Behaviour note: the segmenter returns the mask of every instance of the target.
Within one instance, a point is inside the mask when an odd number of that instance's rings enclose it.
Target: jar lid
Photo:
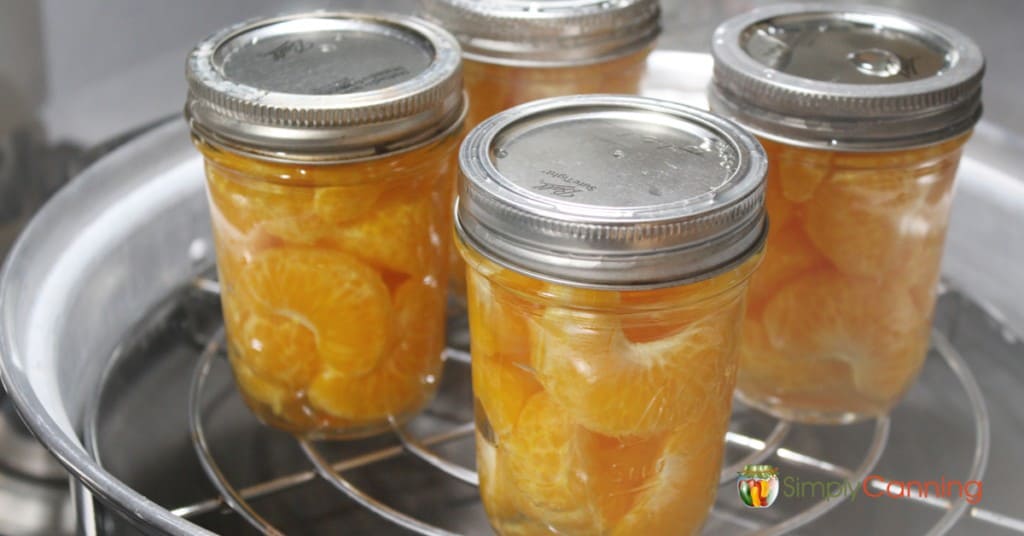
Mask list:
[[[817,4],[787,4],[757,9],[724,22],[713,34],[712,53],[716,64],[709,97],[713,109],[735,119],[762,136],[796,145],[869,151],[898,149],[935,143],[968,131],[981,115],[981,83],[985,64],[980,48],[965,35],[952,28],[914,15],[868,6],[840,6]]]
[[[704,111],[668,101],[625,95],[580,95],[539,100],[512,108],[484,121],[468,135],[460,150],[461,177],[456,212],[456,230],[466,243],[494,262],[537,278],[580,287],[628,289],[664,287],[705,279],[735,266],[761,249],[766,229],[763,202],[767,157],[757,140],[734,123]]]
[[[458,126],[464,113],[459,45],[451,35],[431,23],[409,16],[319,12],[245,22],[225,29],[200,42],[189,55],[186,69],[189,86],[186,115],[195,132],[225,146],[271,159],[300,160],[343,160],[372,156],[416,146]]]
[[[641,49],[651,43],[659,33],[660,8],[657,0],[551,0],[540,2],[533,0],[420,0],[424,14],[456,35],[462,45],[467,58],[483,62],[527,66],[546,66],[584,64],[603,61]]]

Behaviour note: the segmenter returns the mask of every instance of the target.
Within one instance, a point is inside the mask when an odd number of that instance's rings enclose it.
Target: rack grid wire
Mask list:
[[[214,361],[224,354],[224,333],[222,325],[207,343],[197,359],[191,381],[188,401],[191,438],[202,469],[218,492],[218,497],[173,509],[172,513],[187,518],[227,508],[235,512],[261,533],[275,536],[283,534],[256,511],[249,502],[321,478],[354,502],[396,525],[425,536],[459,536],[454,533],[401,512],[365,492],[342,475],[346,472],[410,454],[449,476],[469,485],[478,486],[479,479],[476,471],[445,458],[432,449],[445,444],[474,437],[474,422],[466,422],[423,438],[416,438],[408,431],[408,424],[392,423],[392,432],[400,443],[335,462],[328,461],[314,440],[295,438],[312,468],[241,488],[233,485],[221,470],[208,444],[204,428],[201,402]],[[720,487],[734,483],[736,473],[746,465],[761,463],[774,455],[787,462],[827,476],[841,478],[859,486],[875,467],[889,443],[890,417],[882,416],[874,420],[873,434],[858,466],[849,468],[781,446],[794,427],[790,422],[778,419],[764,439],[731,431],[724,437],[726,444],[748,451],[739,460],[725,464],[720,473]],[[975,446],[969,471],[964,480],[980,480],[986,468],[990,445],[990,422],[981,389],[963,358],[942,332],[933,329],[931,341],[932,349],[957,378],[968,399],[974,419]],[[951,500],[910,496],[905,498],[944,512],[926,534],[936,535],[945,533],[964,515],[1002,527],[1024,532],[1024,522],[971,505],[963,497]],[[843,504],[846,497],[836,499],[822,499],[793,516],[766,527],[745,519],[728,519],[759,535],[777,535],[793,531],[821,517]],[[465,367],[471,365],[469,352],[450,347],[445,350],[445,367]],[[219,294],[219,286],[215,280],[200,277],[193,286],[206,294]],[[897,482],[872,479],[871,486],[880,492]]]

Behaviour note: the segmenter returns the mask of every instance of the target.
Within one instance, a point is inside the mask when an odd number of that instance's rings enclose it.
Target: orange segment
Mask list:
[[[319,367],[315,337],[310,329],[285,316],[255,314],[248,317],[240,334],[232,338],[240,350],[240,358],[256,375],[272,379],[277,383],[294,391],[304,388],[312,379]]]
[[[206,166],[208,192],[212,205],[223,219],[230,225],[236,233],[244,235],[261,222],[292,218],[309,212],[312,208],[313,189],[265,182],[208,162]]]
[[[817,250],[807,237],[798,222],[783,226],[776,226],[773,221],[769,231],[767,245],[763,263],[751,277],[747,300],[749,309],[755,314],[759,313],[770,298],[783,286],[808,271],[825,266],[828,262]]]
[[[857,389],[866,394],[881,398],[895,392],[894,385],[905,385],[919,366],[923,354],[920,340],[926,336],[927,326],[907,291],[896,285],[846,277],[829,270],[823,270],[794,281],[779,292],[766,306],[763,316],[765,332],[772,345],[783,349],[796,359],[833,359],[848,363],[852,368]]]
[[[412,370],[416,374],[424,374],[424,365],[434,362],[428,369],[435,372],[440,365],[441,354],[444,348],[445,329],[444,322],[444,292],[435,280],[422,280],[410,278],[398,287],[394,295],[395,329],[399,345],[398,356],[410,356],[413,362],[400,364],[400,370]]]
[[[782,191],[781,180],[778,176],[778,166],[769,165],[769,170],[766,178],[765,193],[765,207],[769,217],[769,222],[770,228],[774,226],[784,226],[798,213],[798,205],[789,200],[784,196]],[[772,161],[772,153],[769,151],[769,162]]]
[[[329,369],[319,375],[309,388],[308,397],[313,406],[334,416],[354,422],[368,422],[407,415],[420,409],[433,391],[441,366],[441,352],[443,348],[443,313],[440,292],[436,287],[411,278],[396,291],[394,300],[396,344],[375,370],[361,377],[340,373]]]
[[[658,472],[658,462],[666,443],[666,435],[657,435],[646,438],[624,437],[611,437],[591,432],[581,428],[579,432],[578,443],[582,461],[580,466],[587,476],[588,490],[606,526],[613,526],[627,514],[637,503]]]
[[[392,416],[399,417],[416,410],[426,395],[427,390],[420,378],[401,373],[394,367],[386,366],[370,374],[357,378],[337,373],[332,369],[327,369],[314,379],[308,390],[307,395],[312,406],[331,415],[355,423],[380,421]]]
[[[848,363],[823,357],[793,355],[771,343],[761,322],[749,317],[744,323],[739,353],[739,387],[746,394],[756,393],[760,396],[780,397],[813,395],[822,397],[837,396],[849,389],[851,382],[851,368]]]
[[[345,223],[359,218],[370,212],[378,199],[387,188],[387,184],[383,182],[371,182],[373,183],[355,184],[344,186],[318,188],[314,196],[313,205],[314,213],[324,221],[334,225]]]
[[[477,468],[480,480],[480,493],[482,501],[489,518],[501,520],[510,518],[516,515],[517,509],[515,504],[514,489],[515,484],[511,481],[511,477],[505,469],[505,463],[504,458],[500,456],[495,446],[482,437],[479,430],[476,434],[476,452]]]
[[[737,308],[742,297],[741,287],[760,264],[762,255],[758,254],[749,258],[744,264],[712,278],[679,286],[660,289],[620,292],[624,312],[620,313],[622,329],[628,340],[637,343],[654,341],[675,335],[701,319],[715,312]]]
[[[382,200],[375,210],[334,230],[330,238],[331,242],[341,249],[366,261],[375,266],[395,272],[411,275],[423,274],[436,264],[432,259],[434,244],[441,239],[441,233],[447,233],[449,229],[438,229],[432,211],[431,199],[408,195],[387,201]]]
[[[524,299],[517,299],[512,293],[491,282],[485,275],[476,269],[467,271],[468,283],[468,308],[472,350],[474,355],[486,355],[527,356],[529,352],[529,330],[526,317],[530,314]]]
[[[329,235],[331,227],[313,213],[305,213],[265,220],[258,225],[257,229],[290,245],[307,246],[315,245]]]
[[[778,170],[777,175],[783,197],[790,202],[799,203],[806,202],[814,196],[816,190],[829,174],[831,169],[832,152],[797,149],[792,149],[785,147],[780,147],[778,151],[773,151],[771,165],[777,166]]]
[[[694,445],[685,434],[671,439],[658,463],[658,473],[650,481],[636,505],[614,528],[612,535],[675,536],[685,534],[695,534],[699,532],[713,504],[718,484],[722,453],[721,442],[713,442]],[[717,437],[719,430],[708,431]],[[720,431],[723,436],[725,431],[723,425]]]
[[[532,373],[517,363],[498,357],[483,355],[474,355],[472,369],[474,394],[479,404],[477,410],[484,413],[476,417],[478,422],[486,422],[490,427],[498,444],[510,435],[526,403],[541,387]]]
[[[256,306],[280,316],[289,318],[307,328],[314,334],[318,353],[323,362],[343,375],[362,375],[376,367],[391,336],[392,313],[387,289],[378,274],[363,263],[343,253],[309,249],[281,248],[265,251],[242,271],[239,284],[251,295]]]
[[[615,314],[598,314],[551,306],[538,321],[533,340],[532,363],[540,381],[552,398],[565,407],[575,421],[593,431],[612,436],[631,435],[646,435],[675,429],[686,424],[708,400],[731,388],[730,376],[735,367],[732,335],[739,310],[708,316],[673,336],[652,342],[632,343],[624,336]]]
[[[872,182],[845,183],[839,180],[823,184],[814,203],[808,204],[804,228],[814,245],[845,274],[883,279],[886,273],[892,272],[907,263],[917,247],[919,229],[914,224],[913,209],[906,204],[912,193],[905,185],[910,180],[900,179],[890,181],[880,180]]]
[[[235,361],[232,366],[235,377],[241,391],[253,399],[269,407],[276,416],[284,412],[286,405],[293,399],[293,393],[286,388],[253,372],[246,364]]]
[[[578,534],[595,532],[595,525],[598,521],[586,499],[586,482],[577,466],[574,441],[576,428],[566,412],[547,393],[539,392],[531,397],[523,409],[514,433],[510,435],[504,445],[509,470],[516,487],[521,493],[519,508],[531,518],[547,522],[556,532]]]

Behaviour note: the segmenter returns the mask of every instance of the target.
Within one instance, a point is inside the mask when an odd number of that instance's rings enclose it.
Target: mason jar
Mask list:
[[[714,77],[709,94],[712,109],[736,120],[761,138],[769,158],[767,204],[771,225],[764,264],[752,280],[740,362],[738,395],[751,405],[779,417],[805,422],[842,423],[884,414],[891,409],[914,382],[926,356],[955,175],[962,149],[981,113],[980,94],[984,63],[980,49],[959,31],[919,17],[873,7],[786,5],[756,10],[723,23],[713,35]]]
[[[438,383],[443,347],[444,298],[457,148],[465,109],[458,42],[441,28],[413,17],[320,12],[248,22],[228,28],[199,43],[187,60],[189,92],[185,111],[195,143],[204,156],[229,356],[239,388],[249,406],[266,424],[311,437],[347,438],[373,434],[416,413],[429,401]]]
[[[532,3],[527,7],[521,0],[502,0],[483,2],[469,2],[462,0],[420,0],[424,15],[452,32],[463,47],[465,86],[470,99],[470,106],[467,118],[467,131],[488,117],[513,106],[534,100],[558,96],[599,93],[637,94],[645,71],[646,59],[660,30],[660,9],[658,0],[625,0],[614,2],[599,0],[578,0]],[[460,257],[452,252],[452,290],[456,297],[465,296],[465,268]]]
[[[699,530],[715,498],[734,385],[738,342],[747,283],[759,261],[766,230],[762,196],[767,159],[756,140],[736,125],[711,114],[671,102],[623,95],[589,95],[546,99],[515,107],[486,120],[468,135],[460,151],[461,178],[456,210],[457,244],[468,265],[468,299],[480,490],[491,524],[499,534],[681,534]]]

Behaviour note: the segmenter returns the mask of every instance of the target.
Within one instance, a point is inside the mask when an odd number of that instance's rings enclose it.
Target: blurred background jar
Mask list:
[[[760,261],[766,230],[762,196],[767,159],[756,140],[736,125],[708,113],[666,101],[617,95],[592,95],[544,99],[499,114],[470,133],[460,151],[461,180],[455,218],[460,250],[469,267],[468,307],[473,355],[477,461],[482,498],[493,527],[501,534],[683,534],[699,530],[714,500],[735,380],[736,352],[748,279]]]
[[[765,263],[752,280],[737,393],[753,406],[788,420],[831,423],[846,422],[887,413],[914,381],[926,355],[955,175],[961,151],[981,113],[982,52],[967,36],[952,28],[916,16],[877,8],[786,5],[761,9],[723,22],[712,38],[716,74],[708,96],[713,110],[736,120],[761,137],[769,157],[767,204],[771,226]]]
[[[465,84],[470,101],[467,130],[500,111],[529,101],[556,96],[597,93],[638,94],[647,57],[660,30],[660,7],[658,0],[576,0],[544,3],[509,0],[482,2],[459,0],[422,0],[422,9],[425,16],[448,29],[458,38],[463,48]],[[458,298],[465,296],[465,268],[460,257],[452,254],[452,293]]]
[[[437,386],[444,343],[444,302],[455,153],[465,112],[458,44],[446,31],[414,17],[322,12],[260,20],[229,27],[197,45],[188,59],[189,96],[186,111],[196,145],[204,154],[230,360],[246,402],[269,425],[316,437],[353,437],[373,434],[413,415],[428,402]]]

